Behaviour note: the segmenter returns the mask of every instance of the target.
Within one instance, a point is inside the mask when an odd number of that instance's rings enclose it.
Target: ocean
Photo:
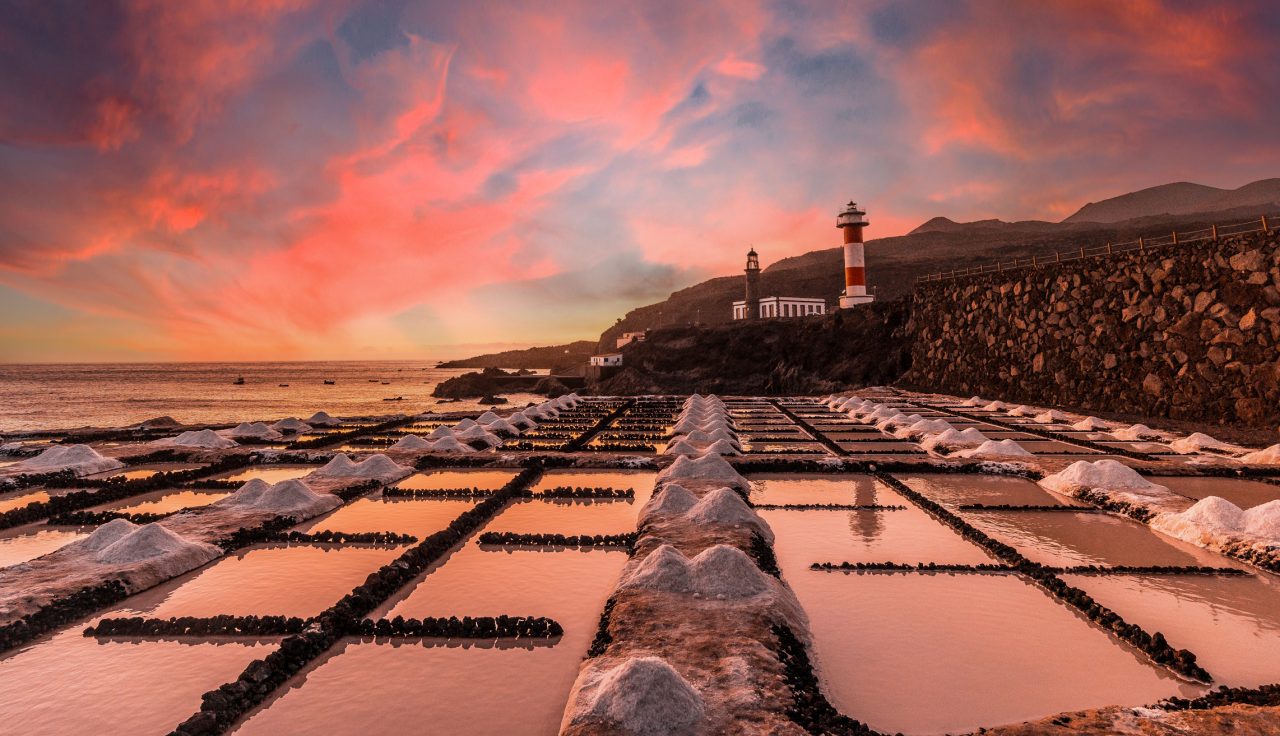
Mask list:
[[[465,400],[442,404],[430,394],[438,383],[470,369],[439,369],[434,361],[339,361],[329,362],[74,364],[0,364],[0,433],[49,429],[126,426],[166,414],[185,424],[217,424],[309,416],[320,409],[336,416],[371,415],[441,411],[484,410],[478,402]],[[514,394],[506,395],[515,406],[542,399],[534,395]],[[383,400],[403,396],[402,402]],[[233,384],[241,376],[245,384]]]

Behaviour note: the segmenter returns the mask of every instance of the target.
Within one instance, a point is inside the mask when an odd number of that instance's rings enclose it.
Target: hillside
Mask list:
[[[440,363],[441,368],[549,368],[553,374],[574,375],[581,375],[590,356],[595,352],[596,342],[584,340],[567,344],[506,351]]]
[[[846,387],[893,383],[909,368],[912,342],[907,327],[910,316],[909,299],[877,303],[861,309],[785,321],[767,320],[749,324],[742,322],[700,327],[668,327],[651,332],[647,341],[624,347],[625,367],[616,375],[590,388],[597,394],[622,394],[710,392],[741,395],[822,393]]]
[[[1251,183],[1233,190],[1229,190],[1187,182],[1180,182],[1152,187],[1086,205],[1062,222],[1067,223],[1115,223],[1137,218],[1167,215],[1185,215],[1193,213],[1212,213],[1244,207],[1268,209],[1280,209],[1280,179],[1267,179]]]

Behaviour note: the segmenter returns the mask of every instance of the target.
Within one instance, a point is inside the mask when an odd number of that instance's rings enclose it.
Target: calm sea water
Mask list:
[[[435,361],[88,364],[0,365],[0,432],[45,429],[125,426],[166,414],[188,424],[272,420],[292,416],[304,418],[321,409],[335,416],[372,415],[481,409],[477,402],[440,403],[430,395],[437,383],[467,370],[435,368]],[[541,397],[514,394],[507,396],[516,406]],[[239,377],[244,377],[244,385],[232,384]],[[383,401],[395,397],[403,397],[403,401]]]

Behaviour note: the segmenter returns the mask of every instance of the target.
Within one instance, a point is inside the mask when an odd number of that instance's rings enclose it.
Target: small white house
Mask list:
[[[590,356],[590,365],[602,367],[617,367],[622,365],[624,356],[620,353],[609,353],[611,354],[596,355]]]
[[[761,298],[759,304],[760,318],[775,318],[798,317],[826,313],[826,301],[820,298],[778,297]],[[745,299],[733,302],[733,320],[747,319],[747,308]]]

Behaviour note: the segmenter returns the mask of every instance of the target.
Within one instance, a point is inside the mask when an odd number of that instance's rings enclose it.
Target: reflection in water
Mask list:
[[[397,640],[388,644],[348,639],[337,654],[291,682],[286,691],[231,732],[239,736],[311,733],[358,736],[398,736],[410,733],[467,734],[471,736],[555,736],[569,691],[589,640],[570,642],[566,640],[552,646],[506,647],[471,645],[424,646],[420,640]]]
[[[780,558],[785,553],[797,559],[803,558],[805,567],[814,562],[870,562],[984,564],[994,562],[983,550],[915,508],[899,511],[808,511],[764,510],[760,513],[778,537],[775,548]],[[878,499],[884,504],[885,498],[882,492]],[[873,521],[862,517],[877,516]]]
[[[314,532],[322,531],[365,532],[389,531],[417,536],[420,540],[447,527],[450,523],[478,502],[472,499],[426,500],[370,497],[358,499],[314,520],[306,522],[298,527],[299,531]]]
[[[1063,576],[1068,583],[1084,590],[1131,622],[1153,631],[1163,632],[1174,646],[1191,650],[1219,684],[1250,687],[1280,681],[1280,579],[1265,573],[1250,577],[1154,576],[1148,577],[1118,576],[1109,577]]]
[[[46,640],[0,658],[0,722],[5,732],[30,736],[78,736],[82,734],[124,735],[166,733],[199,708],[203,693],[237,677],[249,662],[273,652],[275,643],[220,639],[215,643],[100,640],[83,637],[79,625]]]
[[[317,614],[336,602],[380,567],[400,555],[401,547],[382,547],[305,545],[290,546],[276,545],[244,550],[130,598],[111,615],[148,617],[235,615],[280,615],[305,617]]]
[[[243,483],[256,478],[272,484],[291,479],[300,478],[318,469],[319,465],[272,465],[274,466],[255,467],[239,471],[219,479],[234,482]]]
[[[1242,508],[1247,509],[1280,498],[1280,486],[1264,483],[1260,481],[1240,478],[1196,477],[1168,477],[1154,479],[1154,481],[1169,488],[1175,492],[1193,499],[1202,499],[1209,496],[1217,496],[1225,499]]]
[[[465,488],[477,488],[483,490],[499,490],[514,478],[518,472],[517,470],[443,470],[417,473],[393,485],[396,487],[415,490],[435,490]]]
[[[964,515],[968,521],[995,538],[1013,546],[1030,560],[1048,565],[1194,565],[1217,566],[1232,565],[1227,559],[1208,551],[1157,533],[1140,523],[1110,514],[1055,512],[975,512]]]
[[[0,533],[0,568],[23,563],[54,551],[69,543],[85,537],[87,533],[66,529],[51,529],[36,527],[40,531],[31,531],[32,527],[26,527],[24,531],[19,532],[11,531]]]
[[[102,508],[127,513],[168,513],[183,509],[208,505],[228,495],[226,491],[178,490],[165,490],[135,496],[115,504],[108,504]]]
[[[1109,636],[1017,577],[986,575],[850,575],[807,571],[786,560],[786,573],[810,619],[819,676],[835,707],[883,732],[952,733],[1044,716],[1057,712],[1119,703],[1139,705],[1175,694],[1194,695],[1203,690],[1186,685],[1111,640]]]
[[[952,507],[963,504],[1056,505],[1077,505],[1064,497],[1051,493],[1030,480],[1020,477],[964,474],[904,474],[894,475],[909,487],[938,503]]]
[[[594,633],[602,607],[628,558],[624,552],[599,550],[557,552],[513,550],[500,554],[479,549],[472,538],[419,578],[417,583],[374,613],[374,617],[482,616],[502,614],[548,616],[561,623],[566,633],[557,641],[536,643],[442,641],[430,639],[349,639],[340,653],[290,681],[290,688],[234,731],[238,735],[313,732],[370,736],[416,732],[428,723],[433,733],[551,736],[557,732],[568,694]],[[571,518],[584,512],[581,506],[554,507],[566,518],[566,527],[581,528],[587,522]]]
[[[41,491],[20,491],[12,494],[7,494],[0,497],[0,513],[11,510],[24,507],[32,503],[49,501],[50,496],[47,492]]]

